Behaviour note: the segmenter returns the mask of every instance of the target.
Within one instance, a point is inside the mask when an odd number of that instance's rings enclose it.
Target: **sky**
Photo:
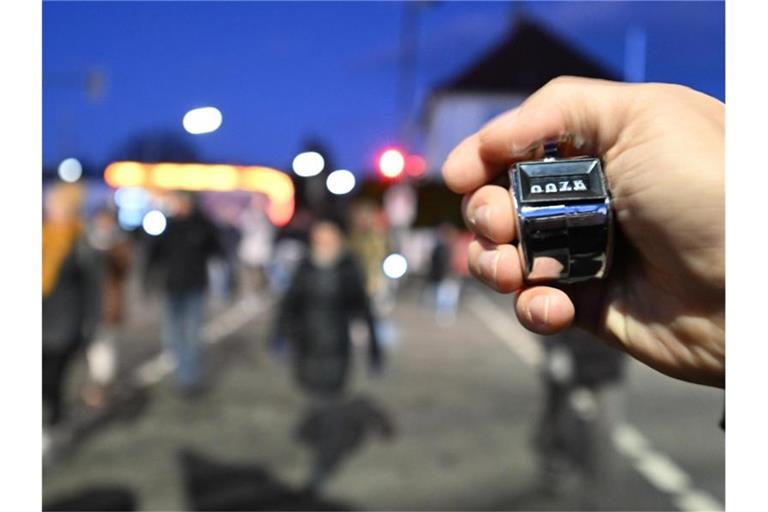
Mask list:
[[[360,174],[372,168],[376,156],[386,145],[397,144],[402,120],[397,100],[403,10],[415,8],[398,2],[72,2],[44,1],[43,9],[43,166],[53,166],[66,157],[77,157],[99,171],[135,137],[150,133],[171,132],[193,144],[204,161],[267,165],[287,170],[291,161],[309,139],[320,139],[328,149],[335,165]],[[521,13],[549,28],[567,41],[622,77],[627,31],[645,31],[646,42],[645,80],[683,83],[723,100],[725,96],[725,10],[723,2],[419,2],[415,86],[411,112],[415,115],[433,87],[459,73],[501,40],[510,28],[513,13]],[[223,125],[214,133],[195,136],[184,133],[180,120],[190,108],[213,105],[223,112]],[[82,84],[95,69],[105,78],[101,92],[90,91]]]

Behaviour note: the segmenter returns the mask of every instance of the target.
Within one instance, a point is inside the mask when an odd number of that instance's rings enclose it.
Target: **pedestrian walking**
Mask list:
[[[86,352],[90,381],[83,391],[83,398],[88,405],[95,408],[103,408],[106,404],[116,376],[118,361],[117,335],[124,318],[124,290],[132,254],[131,241],[125,232],[119,227],[114,210],[104,207],[95,213],[86,235],[89,243],[100,255],[103,270],[101,288],[101,316],[96,327],[95,335]]]
[[[292,347],[294,375],[299,385],[309,398],[307,408],[313,414],[328,415],[320,411],[342,410],[337,405],[344,399],[349,373],[352,345],[349,333],[351,319],[359,315],[366,319],[369,335],[369,362],[371,370],[378,372],[382,365],[382,354],[376,334],[373,314],[365,288],[364,276],[353,256],[346,248],[342,232],[335,223],[321,220],[313,225],[310,232],[310,253],[299,265],[280,307],[277,332],[287,337]],[[330,473],[325,458],[316,456],[306,484],[314,490],[320,489]]]
[[[458,235],[457,230],[451,225],[446,223],[440,225],[437,230],[435,244],[431,253],[429,273],[428,275],[430,295],[434,306],[436,323],[441,326],[450,326],[455,320],[461,289],[461,280],[454,263],[457,258],[457,245]]]
[[[374,326],[374,317],[365,289],[364,278],[357,262],[345,247],[343,235],[338,225],[328,221],[319,221],[312,226],[310,236],[310,253],[297,267],[291,284],[282,301],[278,322],[280,332],[287,336],[293,346],[295,374],[298,382],[305,391],[315,396],[332,397],[342,394],[347,381],[351,348],[349,332],[350,321],[356,317],[363,317],[368,325],[369,335],[369,361],[372,369],[380,369],[382,356]]]
[[[75,356],[92,337],[101,313],[100,295],[101,289],[100,261],[96,252],[86,240],[80,211],[83,191],[78,184],[57,183],[48,190],[45,197],[42,238],[42,385],[45,425],[50,428],[60,423],[66,415],[64,396],[66,377]]]
[[[260,294],[267,283],[267,272],[268,266],[273,257],[273,249],[275,234],[275,228],[267,216],[266,211],[268,200],[263,194],[255,193],[248,206],[241,214],[239,220],[242,236],[238,242],[237,251],[238,258],[242,265],[242,271],[244,282],[244,289],[247,296],[254,296]]]
[[[351,209],[351,231],[349,239],[349,247],[362,267],[365,279],[365,285],[369,297],[374,298],[386,292],[385,287],[385,277],[382,270],[382,264],[388,253],[388,238],[386,228],[382,219],[383,215],[372,201],[361,201]]]
[[[202,325],[205,309],[205,293],[208,285],[207,262],[211,257],[223,255],[223,251],[214,225],[200,210],[193,194],[181,193],[175,197],[175,211],[168,221],[166,229],[152,241],[148,253],[148,269],[157,266],[162,269],[165,292],[165,322],[163,339],[167,351],[174,356],[176,378],[182,394],[193,395],[200,391],[202,356]]]

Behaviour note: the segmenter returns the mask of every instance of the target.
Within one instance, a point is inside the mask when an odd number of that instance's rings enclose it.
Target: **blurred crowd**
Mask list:
[[[159,293],[163,298],[162,349],[172,357],[176,387],[181,395],[192,398],[204,390],[202,326],[210,304],[230,304],[239,300],[270,300],[276,304],[268,347],[276,353],[291,353],[297,383],[316,403],[329,404],[342,397],[348,373],[352,324],[359,318],[368,333],[370,372],[381,373],[385,361],[382,343],[393,337],[388,321],[405,268],[388,271],[382,263],[394,253],[406,264],[382,208],[375,201],[362,199],[353,204],[346,215],[316,215],[300,209],[286,226],[275,227],[266,214],[268,198],[255,193],[243,208],[229,203],[206,203],[200,195],[186,192],[167,193],[160,200],[165,224],[151,235],[140,229],[124,231],[109,200],[86,213],[84,197],[87,189],[81,184],[58,182],[45,189],[42,234],[43,266],[43,402],[46,433],[67,421],[69,413],[65,393],[68,374],[77,358],[85,358],[89,376],[79,398],[91,409],[105,409],[115,391],[121,352],[120,333],[126,316],[127,284],[130,275],[138,276],[143,293]],[[455,318],[462,280],[468,275],[465,252],[469,237],[451,225],[443,225],[431,231],[434,247],[423,271],[428,282],[423,299],[434,307],[437,322],[446,326]]]
[[[107,202],[85,215],[83,186],[62,182],[47,187],[44,198],[43,246],[43,364],[44,460],[53,434],[70,420],[72,400],[66,397],[67,379],[75,362],[85,360],[88,376],[77,400],[92,411],[107,410],[123,384],[120,379],[121,335],[125,331],[128,276],[138,276],[142,291],[162,296],[162,328],[156,348],[171,356],[175,386],[181,397],[191,400],[205,392],[203,326],[209,308],[245,301],[267,301],[274,305],[266,348],[289,361],[296,387],[306,399],[305,413],[297,430],[299,439],[315,453],[306,477],[307,491],[320,492],[346,450],[363,440],[369,428],[388,438],[396,431],[393,422],[377,407],[349,391],[352,346],[360,339],[367,348],[368,374],[380,377],[386,366],[386,347],[393,344],[392,314],[406,271],[421,284],[420,300],[432,311],[437,330],[455,323],[467,274],[466,246],[471,239],[467,232],[447,223],[425,229],[430,243],[418,245],[423,264],[408,266],[407,237],[391,228],[384,210],[374,200],[360,199],[347,210],[347,216],[317,215],[300,209],[286,226],[274,227],[266,214],[267,198],[255,193],[242,209],[225,202],[213,209],[197,194],[176,191],[163,197],[162,208],[167,224],[151,235],[139,229],[129,233],[120,226],[113,205]],[[622,361],[617,352],[603,347],[584,335],[571,332],[547,339],[542,375],[546,398],[533,442],[539,457],[543,492],[557,492],[576,474],[605,483],[609,458],[604,446],[609,426],[619,420]],[[387,268],[386,261],[394,255],[403,259],[404,268]]]

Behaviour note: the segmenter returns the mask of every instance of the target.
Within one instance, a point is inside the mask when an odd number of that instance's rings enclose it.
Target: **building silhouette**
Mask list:
[[[463,139],[480,128],[493,117],[516,106],[533,92],[558,76],[568,75],[615,80],[620,80],[619,76],[576,48],[541,24],[518,12],[514,15],[508,35],[482,56],[455,75],[436,87],[428,97],[424,110],[425,126],[425,153],[429,169],[436,175],[449,152]]]

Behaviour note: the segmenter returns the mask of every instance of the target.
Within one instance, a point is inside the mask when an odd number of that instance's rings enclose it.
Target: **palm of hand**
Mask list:
[[[634,356],[660,371],[681,379],[724,387],[725,364],[724,333],[724,241],[722,150],[722,128],[715,125],[698,140],[688,140],[674,133],[687,133],[676,125],[691,123],[712,124],[711,115],[681,117],[674,111],[660,112],[648,108],[640,110],[604,156],[605,168],[612,186],[615,210],[620,232],[617,242],[617,264],[605,282],[574,288],[573,293],[579,322],[604,337],[617,343]],[[709,138],[720,137],[720,144],[714,143]],[[659,173],[666,173],[662,181]]]

